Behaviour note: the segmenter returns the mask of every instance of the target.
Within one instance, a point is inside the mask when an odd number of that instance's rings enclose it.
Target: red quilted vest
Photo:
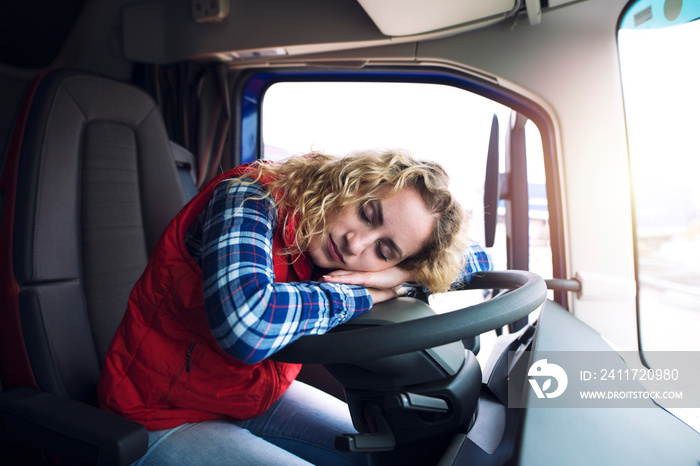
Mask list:
[[[225,173],[213,180],[176,216],[163,233],[143,274],[130,294],[127,310],[109,349],[98,387],[98,398],[103,408],[143,424],[150,430],[171,428],[184,423],[226,418],[247,419],[261,415],[285,391],[298,374],[301,366],[267,360],[251,365],[244,364],[224,352],[213,337],[206,320],[203,299],[201,270],[187,250],[184,239],[186,231],[209,201],[217,184],[223,180],[247,172],[249,166],[242,166]],[[289,222],[287,231],[283,233],[284,220],[281,213],[273,241],[274,280],[287,282],[309,280],[312,268],[304,256],[294,260],[276,253],[292,242],[294,222]]]

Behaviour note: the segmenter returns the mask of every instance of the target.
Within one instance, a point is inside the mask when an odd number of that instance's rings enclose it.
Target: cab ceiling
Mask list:
[[[193,5],[201,4],[201,0],[151,0],[124,7],[123,26],[124,54],[128,60],[149,63],[169,63],[189,59],[212,59],[235,61],[296,55],[427,40],[454,34],[496,23],[526,9],[531,13],[539,14],[541,0],[241,0],[219,0],[226,11],[210,18],[197,17]],[[548,0],[543,6],[551,6],[552,2],[563,3],[573,0]]]

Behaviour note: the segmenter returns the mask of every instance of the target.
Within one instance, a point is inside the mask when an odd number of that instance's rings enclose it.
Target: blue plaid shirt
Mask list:
[[[468,283],[476,275],[482,272],[493,270],[493,263],[489,253],[479,244],[471,240],[465,255],[465,265],[455,283]]]
[[[304,335],[320,334],[370,309],[373,304],[367,290],[360,286],[309,281],[305,282],[274,283],[272,252],[273,235],[277,226],[277,209],[264,187],[259,184],[232,184],[223,183],[214,190],[211,201],[188,231],[186,242],[189,252],[202,269],[204,300],[209,325],[219,345],[229,354],[241,361],[250,364],[259,362]],[[490,257],[480,246],[473,244],[467,253],[467,264],[462,279],[469,280],[474,274],[491,268]]]

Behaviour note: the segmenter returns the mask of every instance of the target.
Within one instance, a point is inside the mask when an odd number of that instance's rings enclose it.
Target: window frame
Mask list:
[[[554,119],[542,106],[532,100],[509,89],[499,86],[496,82],[485,77],[465,74],[455,70],[436,67],[386,66],[375,66],[369,65],[361,68],[324,68],[298,67],[247,69],[235,77],[232,98],[237,100],[235,107],[237,114],[233,150],[234,164],[253,162],[262,156],[263,144],[261,132],[262,104],[265,93],[272,85],[282,82],[352,82],[418,83],[438,84],[452,86],[484,97],[506,106],[529,119],[538,127],[542,140],[549,218],[550,241],[552,256],[552,276],[543,278],[567,279],[567,272],[564,209],[556,146]],[[563,307],[569,310],[568,293],[564,290],[553,290],[553,300]]]

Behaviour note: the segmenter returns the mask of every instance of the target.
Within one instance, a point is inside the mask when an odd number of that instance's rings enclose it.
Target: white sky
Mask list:
[[[503,151],[503,137],[510,113],[510,109],[485,98],[451,86],[428,84],[394,83],[277,83],[268,90],[263,101],[262,131],[265,145],[283,149],[288,155],[306,153],[312,150],[338,155],[365,148],[402,149],[410,151],[415,157],[436,160],[446,168],[452,179],[452,189],[465,207],[478,211],[482,202],[485,165],[492,115],[498,114],[501,131],[501,151]],[[529,150],[542,152],[539,134],[529,138]],[[542,166],[531,173],[531,182],[545,182]],[[527,129],[536,131],[535,125],[529,125]]]
[[[700,32],[700,20],[684,25],[661,29],[621,30],[619,34],[619,45],[632,171],[636,185],[650,189],[657,189],[664,184],[687,186],[691,190],[694,203],[700,209],[700,191],[697,180],[700,172],[700,61],[698,52]]]

